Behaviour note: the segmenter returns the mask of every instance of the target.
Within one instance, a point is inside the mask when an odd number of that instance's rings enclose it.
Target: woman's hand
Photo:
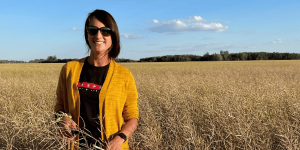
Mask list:
[[[61,118],[60,125],[61,130],[64,138],[68,140],[73,140],[76,136],[77,135],[73,135],[71,131],[71,129],[73,129],[77,130],[77,128],[76,124],[73,120],[66,116],[65,116]]]
[[[107,150],[121,150],[122,145],[124,141],[124,139],[123,139],[119,136],[115,136],[109,143]]]
[[[122,133],[126,135],[127,139],[130,137],[135,130],[136,129],[138,120],[135,118],[133,118],[131,119],[126,122],[125,123],[122,127],[121,131],[118,133]],[[110,141],[109,141],[107,150],[121,150],[122,144],[124,143],[124,139],[117,135]]]

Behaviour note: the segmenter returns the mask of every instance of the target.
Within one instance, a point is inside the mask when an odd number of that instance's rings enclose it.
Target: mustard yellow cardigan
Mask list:
[[[106,78],[104,83],[101,89],[99,97],[99,113],[102,118],[99,128],[101,128],[104,133],[102,131],[102,140],[106,141],[119,131],[120,131],[122,126],[124,122],[133,118],[138,118],[139,115],[137,103],[138,95],[135,83],[133,76],[129,70],[121,65],[117,63],[113,60],[111,60]],[[72,116],[74,121],[79,125],[80,107],[80,98],[79,91],[77,87],[79,80],[82,68],[86,58],[84,58],[77,61],[73,61],[69,62],[63,66],[60,75],[57,89],[56,93],[57,95],[57,99],[54,110],[55,112],[62,111],[66,113],[70,113]],[[122,145],[122,149],[129,149],[128,140]]]

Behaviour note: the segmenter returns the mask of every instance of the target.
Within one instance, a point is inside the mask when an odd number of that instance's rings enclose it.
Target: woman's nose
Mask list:
[[[100,30],[99,29],[96,35],[98,38],[103,38],[103,36]]]

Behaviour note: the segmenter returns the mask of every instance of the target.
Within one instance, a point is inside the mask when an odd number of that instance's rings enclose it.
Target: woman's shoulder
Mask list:
[[[71,61],[70,61],[64,64],[61,69],[61,73],[65,74],[66,75],[67,75],[71,72],[75,70],[78,70],[79,69],[81,65],[83,65],[85,58],[80,59]]]
[[[130,70],[124,66],[116,62],[114,62],[115,64],[115,72],[116,72],[125,76],[129,76],[127,75],[131,76],[132,74]]]
[[[117,69],[125,71],[129,71],[129,69],[128,69],[124,66],[122,65],[117,62],[115,62],[115,65],[116,69]]]
[[[80,59],[79,59],[67,62],[63,67],[64,68],[68,70],[73,68],[77,66],[78,65],[83,64],[86,58],[82,58]]]
[[[72,66],[77,65],[81,63],[85,63],[84,62],[86,58],[82,58],[80,59],[79,59],[67,62],[66,65],[68,66]]]

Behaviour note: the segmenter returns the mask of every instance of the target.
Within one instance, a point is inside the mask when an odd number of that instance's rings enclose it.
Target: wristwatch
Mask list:
[[[124,139],[124,140],[123,144],[127,139],[127,136],[123,133],[118,133],[117,135],[123,139]]]

